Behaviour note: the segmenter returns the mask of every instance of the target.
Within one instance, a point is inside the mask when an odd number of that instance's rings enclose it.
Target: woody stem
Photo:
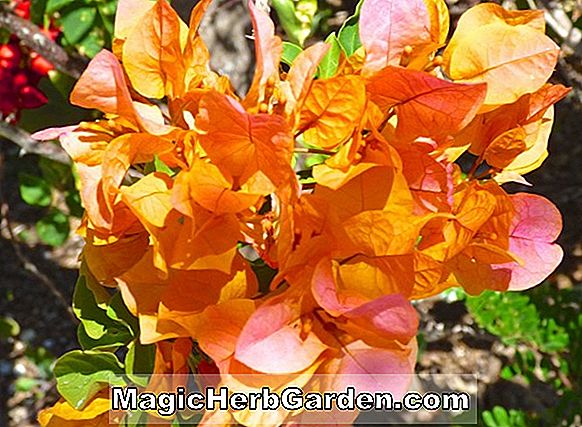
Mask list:
[[[316,154],[331,155],[329,156],[336,154],[332,151],[327,150],[312,148],[296,147],[294,150],[295,153],[302,154]]]
[[[395,115],[395,110],[393,109],[391,109],[387,114],[380,125],[378,127],[378,132],[381,133],[384,129],[388,123],[391,118]]]
[[[483,157],[481,154],[474,163],[468,173],[467,176],[469,179],[473,178],[474,175],[480,165],[481,165],[483,161]]]

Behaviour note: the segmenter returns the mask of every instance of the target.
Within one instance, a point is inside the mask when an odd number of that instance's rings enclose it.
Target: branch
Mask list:
[[[337,153],[329,150],[318,149],[314,148],[294,147],[294,152],[300,154],[318,154],[327,155],[331,156],[336,154]]]
[[[23,44],[32,49],[54,65],[56,69],[76,79],[78,79],[85,68],[87,64],[87,60],[79,56],[71,56],[60,46],[44,34],[40,28],[31,22],[13,14],[7,5],[0,3],[0,26],[17,36]]]
[[[70,164],[71,160],[67,153],[58,145],[48,142],[37,141],[31,137],[29,133],[17,127],[0,120],[0,137],[3,137],[21,147],[22,152],[27,153],[36,154],[60,163],[66,164]]]
[[[582,40],[582,32],[574,26],[571,20],[563,8],[560,2],[549,0],[526,0],[531,9],[539,9],[545,12],[545,19],[547,24],[562,41],[562,48],[567,47],[572,51],[568,53],[577,52],[578,49]]]
[[[255,0],[254,3],[257,8],[258,9],[266,13],[267,14],[269,14],[270,10],[269,0]]]

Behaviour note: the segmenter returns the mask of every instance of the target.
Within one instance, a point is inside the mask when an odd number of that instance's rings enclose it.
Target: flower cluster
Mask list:
[[[470,295],[488,290],[524,290],[543,281],[560,263],[563,251],[554,242],[561,230],[561,215],[549,200],[529,193],[507,194],[500,184],[511,181],[524,182],[522,175],[538,167],[546,157],[554,104],[569,92],[564,86],[548,84],[560,49],[545,35],[542,11],[508,11],[492,3],[478,5],[464,14],[448,44],[449,15],[444,0],[365,0],[359,12],[359,25],[346,25],[332,42],[317,43],[300,52],[289,67],[282,65],[283,46],[268,15],[249,2],[257,63],[251,87],[244,97],[235,93],[227,78],[210,69],[209,53],[197,29],[210,0],[202,0],[193,11],[188,28],[165,0],[121,0],[117,14],[113,53],[104,50],[94,58],[70,95],[72,104],[103,111],[103,119],[37,133],[37,139],[59,139],[76,164],[86,213],[80,231],[86,240],[83,257],[87,272],[101,286],[119,289],[127,307],[139,319],[141,343],[157,345],[155,373],[188,373],[187,361],[193,347],[204,356],[201,371],[216,369],[231,390],[242,386],[238,374],[265,374],[264,383],[275,389],[291,382],[312,390],[344,389],[342,373],[361,374],[363,388],[383,387],[398,396],[408,388],[405,378],[384,384],[369,374],[408,374],[414,372],[418,319],[410,301],[435,295],[452,286],[462,286]],[[201,424],[298,425],[322,415],[276,412],[206,413]],[[88,412],[69,410],[61,403],[41,416],[44,425],[58,425],[64,419],[89,419]],[[338,380],[317,384],[314,374],[333,374]],[[268,265],[271,277],[256,275],[258,265]],[[349,413],[342,422],[349,424],[356,415]],[[107,416],[104,409],[90,416]]]
[[[21,45],[18,37],[13,36],[5,43],[0,45],[0,115],[9,121],[16,122],[22,109],[31,109],[41,107],[49,101],[45,95],[37,86],[41,78],[47,75],[49,71],[53,69],[53,65],[37,53]],[[14,3],[14,12],[23,19],[30,19],[30,0],[20,0]],[[54,40],[58,37],[59,31],[51,25],[51,27],[43,30],[46,35]]]

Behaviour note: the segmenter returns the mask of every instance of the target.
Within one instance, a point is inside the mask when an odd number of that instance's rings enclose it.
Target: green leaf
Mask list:
[[[526,425],[525,415],[523,411],[511,409],[509,411],[501,406],[496,406],[490,411],[483,411],[482,416],[484,423],[487,427],[525,427]]]
[[[303,46],[305,41],[312,33],[317,24],[318,20],[316,17],[318,14],[318,0],[294,0],[295,10],[295,15],[300,23],[300,31],[295,33],[300,45]]]
[[[483,411],[482,416],[483,421],[486,427],[497,427],[497,425],[493,416],[491,412],[489,411]]]
[[[302,46],[307,38],[311,33],[314,22],[314,18],[318,8],[317,0],[273,0],[272,5],[276,12],[280,23],[289,39],[294,42]]]
[[[36,223],[36,231],[41,241],[46,244],[53,246],[59,246],[63,244],[69,236],[70,228],[68,216],[56,208],[49,211],[47,215]]]
[[[175,171],[173,170],[167,165],[156,155],[154,157],[154,161],[155,171],[165,173],[170,176],[174,176],[175,175]]]
[[[137,339],[128,345],[128,352],[125,359],[125,370],[126,374],[131,381],[137,385],[144,387],[148,384],[150,375],[153,372],[155,359],[155,347],[153,344],[147,345],[143,345]]]
[[[119,320],[123,317],[132,318],[133,323],[135,320],[127,311],[121,300],[119,292],[109,299],[105,296],[100,296],[98,301],[95,295],[87,285],[89,280],[95,280],[88,274],[82,274],[77,281],[73,297],[73,310],[75,314],[81,321],[77,333],[79,341],[83,349],[107,349],[114,350],[130,342],[134,337],[134,331],[125,320]],[[93,283],[93,288],[101,285]]]
[[[154,160],[146,164],[144,170],[144,174],[149,174],[155,172],[159,172],[164,173],[172,177],[177,173],[165,163],[156,155],[154,155]]]
[[[78,0],[47,0],[46,5],[46,13],[50,15],[60,10],[65,7],[70,5],[76,2]]]
[[[147,427],[149,418],[148,414],[144,412],[137,410],[139,411],[127,411],[126,414],[120,424],[120,427]]]
[[[25,173],[19,173],[20,194],[22,199],[29,205],[45,207],[50,206],[52,198],[50,187],[46,181],[40,177]]]
[[[105,35],[103,29],[96,26],[90,33],[79,42],[79,52],[87,57],[92,58],[105,46]]]
[[[28,346],[25,352],[25,356],[29,363],[34,364],[38,372],[38,377],[43,378],[41,379],[49,380],[53,378],[53,374],[52,369],[54,363],[56,359],[53,354],[48,351],[45,347],[34,347]]]
[[[16,320],[10,317],[0,317],[0,339],[5,339],[17,336],[20,332],[20,327]]]
[[[98,6],[98,10],[101,22],[104,28],[109,35],[113,35],[114,31],[114,23],[115,7],[111,8],[111,3],[100,3]]]
[[[359,14],[360,16],[361,9],[365,0],[359,0],[357,4],[356,3],[355,11],[353,16],[358,18],[359,20]]]
[[[319,77],[325,79],[333,76],[336,74],[339,63],[341,49],[340,45],[336,36],[332,33],[326,38],[325,42],[331,46],[328,51],[322,60],[319,65]]]
[[[20,377],[15,381],[14,386],[16,391],[24,392],[28,392],[35,388],[38,384],[38,380],[34,378],[22,377]]]
[[[515,377],[516,374],[513,369],[509,366],[504,366],[501,371],[500,374],[500,378],[507,380],[509,380],[514,377]]]
[[[1,28],[0,29],[0,44],[7,44],[10,40],[12,35],[11,34],[7,29]]]
[[[78,43],[85,38],[93,26],[98,11],[93,6],[84,6],[72,10],[61,18],[61,22],[63,30],[63,33],[68,42],[73,45]]]
[[[83,207],[81,203],[80,196],[79,192],[75,189],[74,189],[66,193],[65,200],[67,206],[69,210],[69,214],[77,218],[82,218],[84,211]]]
[[[73,295],[73,302],[72,307],[75,314],[84,325],[88,336],[94,339],[100,339],[105,333],[106,329],[105,324],[110,320],[106,313],[105,309],[99,306],[94,294],[87,285],[87,280],[91,279],[82,274],[77,281]]]
[[[290,42],[283,42],[283,51],[281,59],[281,62],[290,66],[291,66],[298,55],[302,52],[302,48],[299,46]]]
[[[112,297],[107,307],[106,312],[107,316],[114,321],[123,325],[133,332],[137,336],[139,332],[139,326],[137,318],[133,316],[126,306],[124,302],[122,297],[121,292],[117,291]]]
[[[276,275],[278,271],[272,268],[268,265],[260,258],[255,261],[251,263],[251,267],[255,274],[257,278],[259,286],[259,293],[265,294],[269,292],[269,288],[271,283],[273,279]]]
[[[44,180],[51,186],[63,190],[68,182],[68,181],[72,179],[71,174],[71,170],[70,166],[42,157],[39,160],[39,167],[42,173]]]
[[[84,276],[86,281],[85,280],[85,284],[89,291],[93,294],[96,304],[104,310],[106,310],[107,305],[109,304],[112,296],[110,292],[112,290],[103,286],[98,282],[88,268],[87,264],[84,262],[80,265],[79,277]]]
[[[311,168],[317,165],[324,163],[329,157],[329,155],[321,154],[313,154],[308,156],[305,160],[305,167],[307,168]]]
[[[54,88],[56,88],[63,98],[67,99],[77,81],[72,77],[57,70],[53,70],[48,76]]]
[[[94,339],[87,334],[84,324],[81,323],[78,327],[77,332],[77,337],[80,345],[83,350],[89,350],[114,351],[120,347],[125,345],[133,339],[133,336],[127,328],[118,328],[114,326],[107,329],[105,334],[98,339]]]
[[[114,20],[115,15],[117,7],[117,0],[113,0],[105,3],[100,3],[100,10],[103,15],[109,16],[111,20]]]
[[[119,361],[116,356],[111,353],[106,353],[94,351],[84,351],[76,350],[65,354],[57,360],[54,368],[54,372],[57,382],[57,388],[62,397],[76,409],[82,409],[91,398],[108,385],[117,386],[124,386],[126,383],[122,376],[124,372],[123,366]]]
[[[43,17],[44,17],[47,4],[47,0],[32,0],[30,6],[30,19],[34,24],[39,25],[43,25]]]
[[[361,47],[361,42],[359,36],[359,16],[352,16],[345,21],[338,34],[338,40],[341,47],[349,58],[357,49]]]
[[[556,352],[567,348],[569,343],[569,335],[561,326],[557,325],[556,321],[552,318],[548,319],[542,319],[541,325],[542,329],[540,335],[541,335],[540,346],[544,352]]]
[[[495,406],[492,411],[495,417],[496,421],[500,424],[509,426],[509,415],[506,410],[505,408],[499,406]]]
[[[487,291],[476,297],[468,297],[466,301],[467,307],[479,326],[499,337],[505,345],[515,345],[519,343],[532,344],[545,351],[557,351],[565,349],[570,341],[566,330],[552,319],[545,319],[527,294],[510,292],[502,293]]]

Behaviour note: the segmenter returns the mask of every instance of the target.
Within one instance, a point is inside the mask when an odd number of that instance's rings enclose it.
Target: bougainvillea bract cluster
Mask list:
[[[560,49],[546,36],[542,11],[509,11],[491,3],[477,5],[463,15],[449,40],[449,14],[444,0],[365,0],[359,11],[359,25],[345,26],[333,43],[319,42],[298,53],[289,67],[281,62],[285,47],[267,13],[249,2],[256,58],[254,78],[247,94],[236,94],[228,79],[209,68],[210,54],[197,30],[210,0],[198,2],[187,26],[165,0],[120,0],[112,52],[104,50],[93,59],[70,95],[72,104],[104,112],[102,119],[38,133],[37,139],[59,139],[75,163],[86,213],[80,231],[86,242],[82,256],[84,274],[92,292],[103,296],[118,290],[129,311],[139,320],[139,342],[156,346],[155,374],[216,370],[224,384],[236,390],[241,374],[264,374],[264,384],[277,389],[292,381],[308,390],[343,389],[343,374],[403,374],[402,381],[392,379],[382,387],[401,396],[415,367],[418,318],[410,301],[430,297],[457,285],[473,296],[485,290],[520,291],[541,283],[561,262],[562,250],[555,242],[561,230],[561,215],[550,201],[531,193],[508,194],[501,185],[507,182],[526,183],[524,175],[540,166],[546,157],[554,104],[569,92],[565,87],[549,83]],[[40,415],[43,426],[106,424],[109,414],[105,388],[76,408],[66,399]],[[200,425],[297,425],[318,419],[318,413],[216,412],[205,413]],[[256,274],[258,264],[273,272],[267,282]],[[321,385],[316,374],[329,374],[338,379]],[[349,413],[344,421],[348,426],[357,414]],[[199,365],[187,362],[197,353]]]

